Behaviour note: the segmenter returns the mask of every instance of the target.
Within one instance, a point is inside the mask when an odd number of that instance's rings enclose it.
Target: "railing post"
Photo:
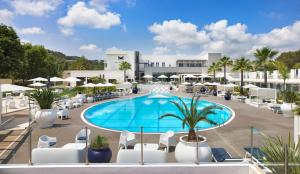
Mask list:
[[[251,148],[250,151],[251,163],[253,163],[253,143],[254,145],[253,140],[253,131],[254,127],[252,125],[251,128],[251,140],[250,145],[251,143],[250,148]]]
[[[141,165],[144,165],[144,159],[143,161],[144,156],[143,151],[144,144],[143,143],[143,125],[141,128],[141,137],[140,135],[141,141],[141,163],[140,161]]]
[[[29,142],[28,140],[29,146],[28,144],[29,150],[28,148],[29,152],[29,158],[28,165],[32,165],[32,152],[31,154],[32,148],[32,138],[31,123],[32,119],[31,118],[31,101],[29,97],[28,101],[29,100],[28,102],[29,106],[28,121],[28,132],[29,136],[28,134],[29,138],[28,136],[29,140],[28,138]]]
[[[288,145],[286,144],[284,144],[284,174],[288,174]]]
[[[89,165],[88,156],[88,127],[85,127],[85,132],[86,140],[86,144],[85,142],[86,146],[85,154],[86,160],[86,165]]]
[[[198,166],[199,162],[199,153],[198,142],[199,144],[198,139],[199,141],[198,136],[198,127],[196,127],[196,161],[195,162]]]

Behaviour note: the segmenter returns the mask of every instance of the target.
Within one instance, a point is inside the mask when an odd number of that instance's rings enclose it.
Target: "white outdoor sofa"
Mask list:
[[[85,161],[85,150],[86,148],[85,143],[69,143],[60,148],[34,148],[32,151],[32,163],[35,164],[41,164],[60,163],[84,163]]]
[[[117,159],[116,163],[122,164],[123,163],[137,163],[141,162],[141,150],[124,149],[120,149],[118,152]],[[166,163],[167,161],[167,153],[166,151],[158,150],[145,150],[143,154],[143,162],[146,163]]]

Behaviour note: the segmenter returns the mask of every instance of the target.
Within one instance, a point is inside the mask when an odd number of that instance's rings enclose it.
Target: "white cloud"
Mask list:
[[[112,12],[107,11],[103,12],[100,12],[95,9],[91,7],[88,7],[85,2],[81,1],[79,1],[71,7],[68,11],[66,16],[59,19],[58,18],[58,22],[63,28],[67,28],[70,29],[75,26],[87,26],[92,28],[103,29],[108,29],[112,27],[113,26],[119,25],[121,24],[120,15]]]
[[[0,23],[2,23],[8,25],[12,25],[13,21],[12,23],[14,16],[14,14],[10,11],[6,9],[0,9]]]
[[[248,33],[246,24],[237,23],[229,26],[227,20],[221,20],[204,26],[200,31],[197,26],[191,23],[186,23],[179,20],[171,20],[169,21],[165,21],[160,24],[156,23],[149,27],[150,31],[155,34],[154,39],[159,46],[160,47],[175,48],[186,49],[183,51],[188,51],[192,48],[197,48],[201,55],[210,52],[219,52],[233,57],[244,56],[252,57],[255,49],[267,46],[280,51],[295,50],[300,48],[300,21],[297,21],[293,24],[289,26],[274,29],[269,32],[257,34]]]
[[[163,45],[164,44],[168,45],[169,44],[174,44],[179,47],[185,47],[192,44],[200,44],[208,41],[208,37],[205,32],[206,31],[199,31],[197,30],[197,26],[191,23],[185,23],[180,20],[171,20],[169,21],[165,21],[161,24],[155,23],[149,27],[149,30],[156,35],[153,39],[158,43]]]
[[[61,0],[10,0],[10,3],[14,8],[17,14],[23,15],[42,16],[46,15],[47,13],[55,10],[63,1]]]
[[[99,48],[94,44],[86,44],[88,45],[84,45],[80,46],[79,50],[87,52],[97,52],[101,51],[101,48]]]
[[[63,35],[68,36],[73,35],[74,31],[72,28],[61,28],[60,30]]]
[[[40,28],[38,27],[28,27],[30,28],[25,28],[19,29],[17,30],[19,34],[26,35],[37,35],[46,33]]]
[[[167,47],[157,46],[159,47],[155,47],[153,50],[153,54],[164,54],[170,51],[168,47]]]

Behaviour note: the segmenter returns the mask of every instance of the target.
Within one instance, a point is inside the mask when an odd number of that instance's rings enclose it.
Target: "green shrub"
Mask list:
[[[102,136],[99,136],[98,134],[98,136],[94,138],[91,142],[90,147],[92,149],[99,149],[108,148],[109,146],[108,141],[107,143],[107,138]]]

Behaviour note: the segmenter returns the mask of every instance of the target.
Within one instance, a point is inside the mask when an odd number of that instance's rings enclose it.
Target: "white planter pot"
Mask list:
[[[188,136],[186,135],[180,137],[180,142],[176,145],[175,152],[175,157],[176,161],[181,162],[211,162],[212,158],[212,154],[211,149],[208,144],[206,140],[206,137],[200,136],[199,137],[204,139],[203,141],[196,143],[197,142],[187,142],[183,140],[183,137]],[[197,158],[197,145],[198,143],[198,161]]]
[[[39,124],[37,125],[41,128],[45,128],[53,126],[55,119],[56,119],[57,111],[53,109],[40,109],[42,110],[38,110],[35,115],[35,121]]]
[[[295,107],[296,107],[294,103],[283,103],[281,106],[281,111],[282,111],[284,116],[287,117],[292,117],[293,115],[293,109],[295,109]]]

